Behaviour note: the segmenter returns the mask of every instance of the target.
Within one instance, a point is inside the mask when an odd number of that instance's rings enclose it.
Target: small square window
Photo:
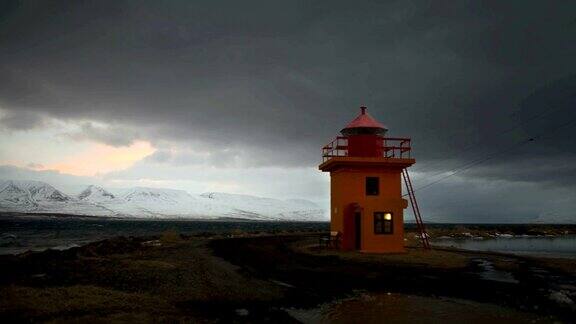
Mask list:
[[[366,195],[379,195],[379,178],[377,177],[366,177]]]
[[[390,212],[375,212],[374,215],[374,233],[377,234],[393,234],[393,214]]]

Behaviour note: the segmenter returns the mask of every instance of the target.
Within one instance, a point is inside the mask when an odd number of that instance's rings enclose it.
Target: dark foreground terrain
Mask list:
[[[0,257],[0,317],[5,322],[51,321],[130,322],[297,322],[294,313],[362,293],[413,297],[410,303],[396,303],[393,320],[419,319],[423,322],[435,321],[470,322],[502,321],[511,322],[571,322],[575,318],[576,264],[574,260],[528,258],[501,254],[447,250],[422,251],[411,242],[407,253],[395,255],[365,255],[353,252],[345,253],[318,248],[316,234],[270,235],[237,235],[242,237],[231,237],[203,235],[185,237],[169,232],[160,237],[118,238],[101,241],[63,251],[47,251]],[[438,300],[451,300],[452,309],[434,302]],[[384,320],[380,317],[372,319],[378,323]],[[340,307],[355,307],[340,303]]]

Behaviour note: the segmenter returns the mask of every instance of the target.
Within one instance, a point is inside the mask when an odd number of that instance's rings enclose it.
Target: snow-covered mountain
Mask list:
[[[2,181],[0,184],[0,197],[2,204],[0,205],[18,205],[34,207],[43,202],[62,202],[70,200],[70,198],[53,187],[45,183],[37,181]]]
[[[204,209],[201,203],[196,201],[193,196],[182,190],[136,187],[125,192],[118,200],[109,202],[106,206],[117,211],[121,214],[132,215],[144,215],[153,216],[162,215],[176,217],[207,218],[218,218],[202,213]]]
[[[193,195],[181,190],[138,187],[126,190],[121,194],[114,194],[110,191],[98,186],[90,185],[76,197],[69,196],[61,192],[47,183],[36,181],[0,181],[0,212],[49,213],[117,217],[152,218],[179,218],[202,219],[236,218],[258,220],[288,220],[311,221],[326,220],[323,210],[312,202],[300,199],[284,200],[243,195],[211,192],[199,195]]]
[[[9,180],[7,181],[0,181],[0,211],[20,212],[33,213],[37,212],[42,213],[54,213],[73,214],[103,216],[111,213],[100,205],[88,204],[67,195],[48,184],[40,181],[21,181]]]
[[[228,209],[228,215],[232,217],[243,215],[247,218],[262,216],[275,216],[281,219],[301,220],[305,221],[309,218],[311,213],[317,212],[321,214],[322,212],[318,206],[312,202],[303,199],[293,200],[282,200],[244,195],[213,192],[201,194],[200,197],[206,199],[208,204],[222,208]]]
[[[109,201],[116,198],[113,194],[107,191],[103,188],[95,185],[90,185],[78,195],[78,199],[86,201],[95,202]]]

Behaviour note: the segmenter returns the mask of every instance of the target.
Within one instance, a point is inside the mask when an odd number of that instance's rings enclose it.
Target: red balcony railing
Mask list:
[[[382,157],[389,158],[410,158],[411,144],[411,138],[383,138],[381,150],[382,152]],[[322,155],[323,163],[335,157],[344,157],[348,156],[348,137],[338,136],[331,142],[322,148]]]

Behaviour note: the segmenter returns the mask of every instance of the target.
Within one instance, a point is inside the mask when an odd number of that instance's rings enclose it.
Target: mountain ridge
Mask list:
[[[95,185],[89,185],[76,196],[67,195],[46,182],[34,181],[0,180],[0,211],[6,212],[29,213],[49,213],[86,216],[145,218],[210,219],[235,218],[250,220],[295,221],[323,221],[327,220],[322,209],[313,202],[302,199],[292,199],[284,200],[278,199],[236,194],[213,192],[194,195],[182,190],[159,188],[136,187],[123,190],[123,194],[114,194],[105,188]]]

